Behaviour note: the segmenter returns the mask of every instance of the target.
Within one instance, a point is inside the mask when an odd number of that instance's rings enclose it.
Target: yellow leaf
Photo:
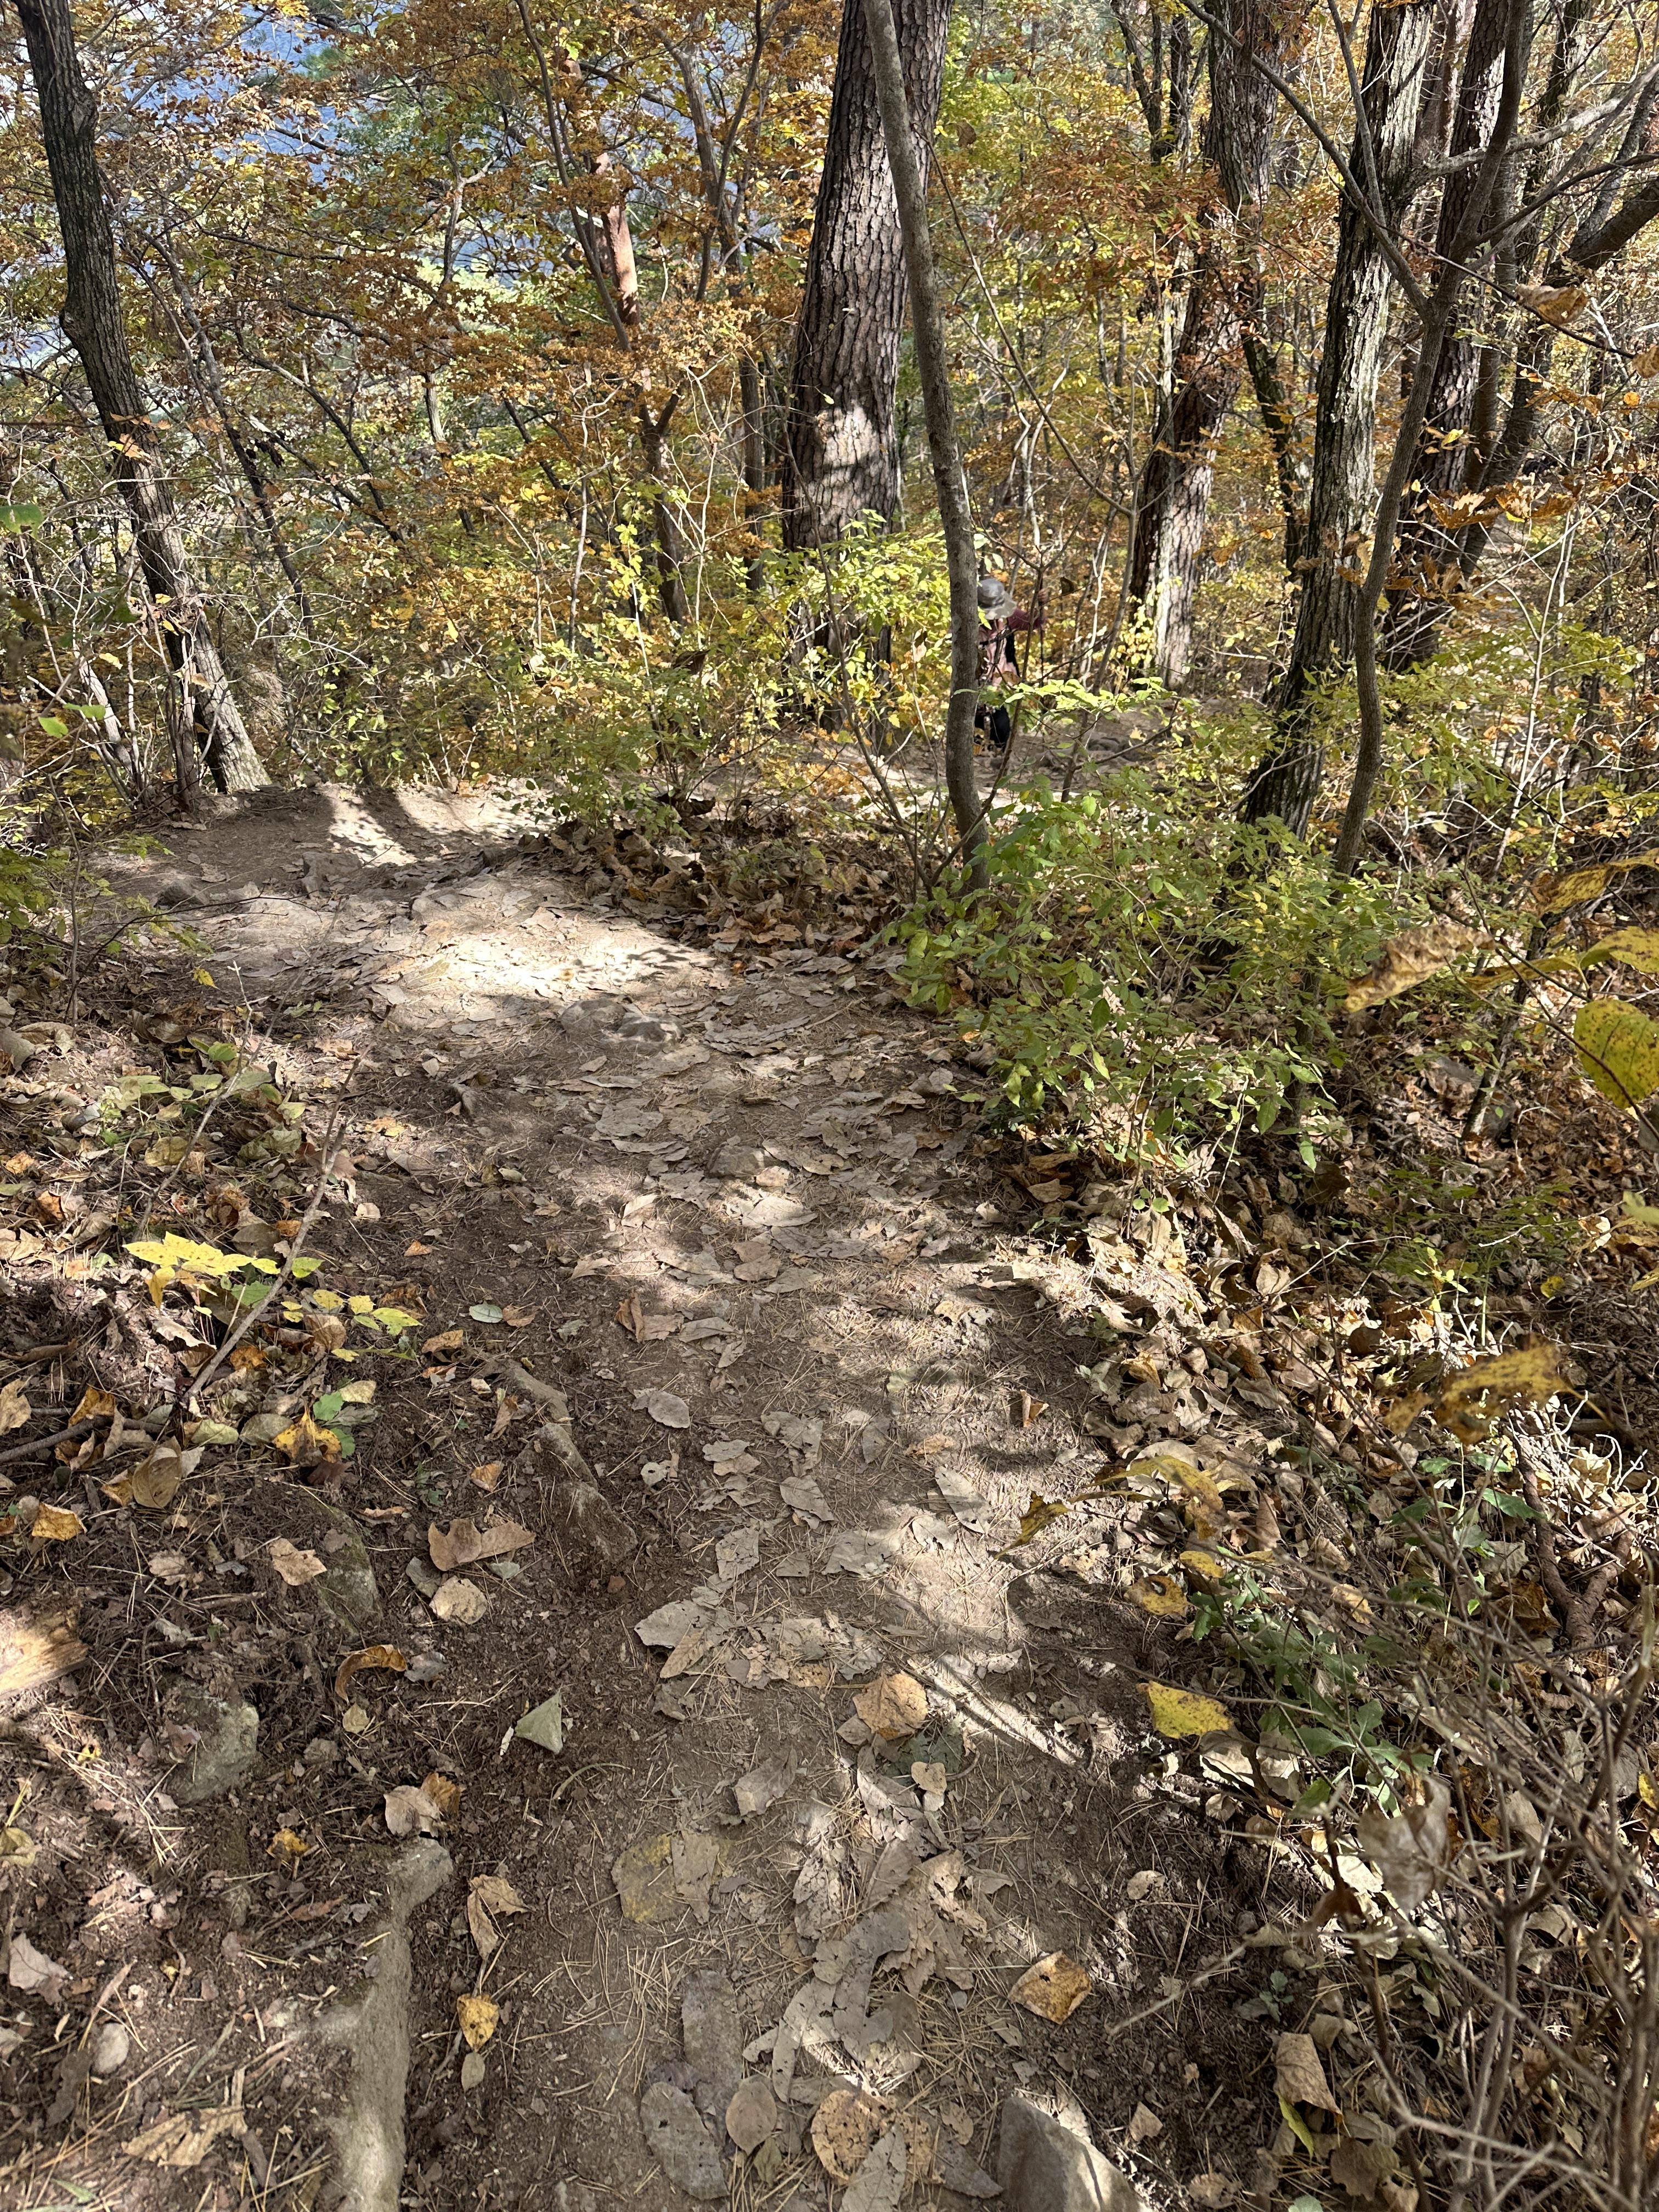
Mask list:
[[[1054,1521],[1065,1516],[1069,1509],[1064,1502],[1046,1500],[1040,1493],[1033,1492],[1027,1508],[1022,1516],[1017,1545],[1027,1544],[1039,1533]]]
[[[331,1431],[317,1424],[308,1410],[302,1413],[299,1420],[276,1435],[272,1440],[276,1449],[297,1466],[312,1467],[325,1460],[340,1456],[339,1437]]]
[[[1454,1375],[1443,1384],[1434,1403],[1435,1417],[1466,1443],[1480,1441],[1504,1407],[1519,1403],[1540,1404],[1572,1387],[1569,1378],[1561,1372],[1561,1353],[1540,1340],[1509,1352],[1479,1360]]]
[[[1351,1015],[1392,1000],[1446,969],[1456,957],[1484,941],[1477,931],[1446,917],[1439,917],[1431,923],[1403,931],[1387,944],[1369,974],[1350,983],[1344,1002],[1344,1011]]]
[[[1637,1007],[1618,1000],[1595,1000],[1581,1007],[1574,1024],[1574,1040],[1582,1068],[1595,1089],[1617,1105],[1634,1108],[1659,1087],[1659,1025]]]
[[[215,988],[214,979],[210,971],[205,966],[199,966],[192,970],[192,978],[198,984],[206,988]]]
[[[1205,1735],[1232,1728],[1231,1711],[1217,1700],[1169,1685],[1150,1681],[1143,1686],[1149,1705],[1152,1723],[1160,1734],[1171,1739]]]
[[[291,1827],[283,1826],[276,1831],[267,1849],[267,1855],[279,1859],[290,1865],[313,1848],[310,1842]]]
[[[30,1532],[36,1540],[66,1541],[83,1534],[83,1523],[73,1510],[43,1504],[38,1508]]]
[[[1601,960],[1613,959],[1645,975],[1659,974],[1659,931],[1633,927],[1613,930],[1585,950],[1580,957],[1581,964],[1586,968]]]
[[[1587,288],[1579,284],[1554,287],[1540,284],[1522,284],[1516,287],[1516,299],[1540,319],[1557,328],[1567,326],[1582,311],[1590,297]]]
[[[1053,1952],[1040,1959],[1018,1978],[1009,1992],[1012,2001],[1033,2014],[1056,2024],[1065,2021],[1092,1991],[1092,1981],[1087,1972],[1065,1953]]]
[[[1219,1584],[1225,1571],[1222,1563],[1211,1553],[1195,1548],[1188,1548],[1179,1553],[1179,1562],[1195,1580],[1212,1587]]]
[[[1130,1586],[1129,1595],[1146,1613],[1158,1618],[1182,1618],[1188,1613],[1188,1606],[1186,1595],[1171,1577],[1154,1574],[1138,1580]]]
[[[1659,374],[1659,343],[1644,349],[1633,356],[1629,365],[1632,374],[1637,377],[1648,378]]]
[[[349,1688],[357,1674],[367,1669],[380,1669],[395,1673],[405,1672],[407,1666],[406,1657],[398,1648],[386,1644],[379,1644],[362,1649],[348,1656],[337,1670],[334,1686],[336,1696],[343,1702]]]
[[[1614,874],[1641,866],[1659,866],[1659,850],[1651,850],[1599,863],[1588,868],[1541,877],[1533,889],[1536,911],[1546,916],[1563,912],[1571,906],[1600,896]]]
[[[457,1996],[456,2008],[459,2025],[469,2049],[477,2050],[487,2044],[495,2032],[499,2020],[499,2008],[495,2001],[487,1995],[464,1993]]]
[[[235,1273],[248,1265],[246,1255],[237,1253],[226,1254],[211,1246],[168,1232],[161,1239],[137,1239],[124,1248],[135,1257],[158,1269],[167,1278],[179,1277],[186,1281],[214,1279]]]

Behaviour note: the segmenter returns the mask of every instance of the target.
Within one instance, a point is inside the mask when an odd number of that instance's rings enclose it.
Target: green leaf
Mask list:
[[[468,1310],[470,1317],[482,1323],[488,1324],[500,1323],[503,1317],[502,1309],[498,1305],[485,1302],[471,1305]]]
[[[555,1753],[562,1750],[564,1737],[564,1720],[561,1692],[556,1692],[552,1696],[524,1715],[514,1729],[514,1735]]]
[[[39,505],[30,502],[0,503],[0,530],[22,530],[39,527],[43,520],[43,510]]]

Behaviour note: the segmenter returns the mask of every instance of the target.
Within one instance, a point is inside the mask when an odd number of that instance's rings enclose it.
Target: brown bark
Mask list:
[[[1214,446],[1240,386],[1245,331],[1255,327],[1260,287],[1257,240],[1278,94],[1257,63],[1279,69],[1295,37],[1303,9],[1273,0],[1220,0],[1209,46],[1211,103],[1203,140],[1204,160],[1215,174],[1218,197],[1206,216],[1188,287],[1172,376],[1172,396],[1142,472],[1131,560],[1130,596],[1152,614],[1154,667],[1171,689],[1183,682],[1190,661],[1194,604],[1212,476]]]
[[[138,562],[159,615],[166,653],[208,772],[222,791],[250,790],[266,781],[224,672],[187,559],[155,435],[134,369],[120,309],[114,246],[96,151],[97,106],[78,64],[68,0],[18,0],[18,14],[27,47],[65,258],[66,295],[60,323],[81,362],[109,447],[112,475],[131,519]]]
[[[898,456],[894,428],[894,404],[906,294],[903,247],[893,181],[884,148],[863,0],[844,0],[835,82],[803,299],[795,335],[783,461],[783,538],[786,547],[798,550],[834,542],[866,512],[891,520],[898,499]],[[908,107],[913,123],[924,185],[939,103],[950,0],[900,0],[895,14]]]
[[[1275,697],[1279,740],[1249,780],[1241,816],[1249,823],[1275,817],[1304,836],[1322,773],[1323,750],[1313,725],[1318,690],[1352,662],[1362,538],[1375,501],[1376,403],[1393,284],[1390,265],[1375,229],[1346,194],[1339,219],[1337,257],[1328,291],[1316,390],[1316,433],[1306,521],[1299,552],[1300,588],[1291,652]],[[1364,123],[1358,120],[1348,166],[1357,179],[1366,178],[1368,134],[1383,225],[1397,239],[1412,196],[1415,141],[1440,0],[1407,0],[1407,5],[1373,9],[1360,80]]]

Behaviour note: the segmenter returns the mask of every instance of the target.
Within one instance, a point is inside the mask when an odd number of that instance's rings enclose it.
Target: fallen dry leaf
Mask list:
[[[781,2112],[769,2085],[759,2077],[752,2077],[742,2082],[729,2100],[725,2117],[727,2134],[740,2150],[751,2154],[776,2132]]]
[[[1143,1610],[1155,1617],[1177,1619],[1183,1617],[1188,1610],[1188,1601],[1181,1586],[1167,1575],[1153,1574],[1139,1579],[1130,1585],[1128,1595]]]
[[[465,1786],[434,1770],[424,1776],[420,1788],[438,1808],[445,1821],[453,1820],[459,1809]]]
[[[1479,932],[1444,916],[1428,924],[1403,930],[1385,945],[1370,971],[1350,984],[1344,1002],[1344,1012],[1352,1015],[1394,999],[1444,970],[1459,956],[1485,941]]]
[[[1387,1888],[1402,1911],[1414,1911],[1436,1887],[1452,1860],[1455,1846],[1449,1787],[1440,1777],[1431,1775],[1425,1779],[1425,1802],[1405,1806],[1391,1818],[1374,1805],[1364,1810],[1355,1825],[1357,1840],[1381,1872]]]
[[[1562,1370],[1563,1354],[1543,1341],[1532,1341],[1521,1348],[1473,1362],[1442,1383],[1433,1402],[1434,1415],[1463,1443],[1473,1443],[1483,1439],[1502,1412],[1516,1404],[1540,1404],[1572,1387]]]
[[[1036,2015],[1058,2024],[1066,2020],[1092,1991],[1092,1982],[1087,1972],[1067,1954],[1055,1951],[1039,1960],[1021,1976],[1010,1992],[1012,2001]]]
[[[38,1509],[28,1532],[35,1540],[58,1542],[70,1540],[84,1534],[84,1526],[79,1516],[72,1510],[43,1504]]]
[[[38,1949],[25,1935],[14,1932],[9,1942],[7,1977],[9,1986],[25,1993],[45,1993],[50,2002],[56,2002],[68,1981],[68,1971]]]
[[[428,1834],[442,1823],[442,1811],[422,1787],[405,1784],[385,1793],[384,1816],[386,1827],[394,1837],[405,1838],[417,1833]]]
[[[386,1644],[375,1644],[352,1653],[342,1663],[335,1677],[334,1690],[337,1698],[343,1701],[356,1674],[365,1670],[380,1669],[398,1673],[406,1672],[407,1661],[402,1651],[396,1647]]]
[[[198,2166],[222,2136],[241,2133],[246,2126],[246,2118],[240,2105],[197,2110],[163,2117],[120,2146],[126,2154],[177,2171]]]
[[[288,1587],[297,1588],[326,1573],[325,1563],[313,1550],[298,1548],[287,1537],[276,1537],[266,1546],[267,1555],[275,1571]]]
[[[842,2202],[841,2212],[896,2212],[904,2191],[908,2166],[907,2145],[903,2131],[895,2127],[872,2148],[851,2182]]]
[[[480,1532],[470,1517],[458,1516],[447,1529],[434,1522],[428,1528],[428,1547],[433,1565],[445,1573],[479,1560],[505,1554],[535,1542],[533,1532],[510,1520],[496,1521]]]
[[[525,1911],[525,1905],[512,1884],[501,1876],[484,1875],[474,1877],[470,1883],[465,1909],[469,1930],[483,1960],[487,1962],[500,1947],[501,1939],[495,1920]]]
[[[1143,1684],[1154,1727],[1164,1735],[1172,1739],[1204,1735],[1232,1728],[1232,1717],[1227,1708],[1217,1700],[1158,1681]]]
[[[635,1924],[647,1924],[667,1916],[678,1905],[672,1864],[673,1838],[665,1833],[643,1840],[623,1851],[614,1863],[611,1871],[623,1918]]]
[[[690,1427],[690,1412],[684,1399],[662,1388],[636,1391],[634,1401],[635,1409],[646,1411],[650,1418],[659,1425],[678,1430]]]
[[[312,1467],[342,1455],[339,1437],[331,1430],[317,1423],[307,1408],[297,1421],[277,1433],[271,1440],[275,1448],[297,1467]]]
[[[819,2102],[814,2113],[811,2131],[813,2148],[822,2165],[836,2182],[849,2184],[890,2123],[890,2108],[866,2092],[836,2088]]]
[[[139,1465],[104,1486],[105,1492],[116,1503],[135,1504],[147,1510],[162,1510],[173,1503],[185,1476],[198,1463],[203,1453],[199,1448],[182,1453],[175,1443],[159,1442]]]
[[[1311,2035],[1289,2033],[1279,2033],[1275,2046],[1275,2087],[1280,2100],[1339,2115],[1340,2109],[1333,2098],[1326,2080],[1318,2049]]]
[[[890,1741],[900,1741],[917,1733],[927,1719],[928,1706],[927,1691],[912,1676],[902,1672],[884,1672],[854,1698],[857,1715],[876,1733]]]
[[[312,1850],[313,1844],[291,1826],[282,1826],[274,1833],[267,1848],[267,1855],[278,1860],[285,1869],[291,1869],[295,1863]]]
[[[423,1341],[421,1348],[423,1355],[440,1356],[458,1352],[463,1348],[465,1340],[464,1332],[457,1327],[435,1335]]]
[[[32,1415],[32,1407],[21,1380],[12,1380],[0,1389],[0,1436],[27,1425]]]
[[[470,1472],[469,1480],[483,1492],[489,1493],[495,1490],[503,1469],[503,1462],[498,1460],[475,1466]]]
[[[483,1591],[466,1578],[451,1576],[441,1582],[430,1601],[431,1609],[439,1619],[456,1625],[472,1626],[485,1617],[489,1607]]]
[[[489,1996],[477,1993],[461,1993],[456,1998],[457,2020],[462,2034],[470,2050],[477,2051],[488,2043],[496,2031],[500,2015],[497,2002]]]
[[[1164,2122],[1146,2104],[1138,2102],[1128,2123],[1127,2132],[1130,2141],[1137,2146],[1154,2139],[1163,2131]]]

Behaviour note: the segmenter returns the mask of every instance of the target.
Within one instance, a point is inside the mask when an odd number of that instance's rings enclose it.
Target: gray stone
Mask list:
[[[696,2201],[712,2203],[727,2195],[727,2179],[715,2142],[688,2094],[671,2083],[659,2081],[649,2084],[641,2101],[640,2120],[646,2145],[672,2181]]]
[[[283,1486],[283,1510],[284,1531],[299,1548],[311,1548],[325,1563],[325,1574],[305,1585],[304,1597],[329,1613],[343,1628],[356,1632],[380,1616],[380,1595],[360,1530],[349,1515],[298,1484]]]
[[[722,1146],[711,1164],[712,1172],[726,1179],[741,1182],[752,1182],[765,1164],[764,1156],[758,1148],[734,1140]]]
[[[1088,2137],[1018,2094],[1006,2099],[1002,2108],[998,2177],[1003,2191],[1006,2212],[1146,2212],[1145,2201],[1131,2179],[1106,2159]]]
[[[131,2037],[126,2028],[118,2022],[106,2021],[100,2028],[93,2043],[90,2057],[90,2071],[94,2077],[102,2080],[118,2074],[126,2064],[131,2054]]]
[[[743,2040],[734,1987],[724,1969],[712,1968],[692,1972],[687,1978],[682,1995],[682,2036],[685,2059],[701,2080],[711,2084],[721,2115],[743,2076]]]
[[[359,1950],[369,1961],[369,1978],[316,2023],[321,2038],[350,2053],[352,2071],[342,2109],[324,2115],[334,2141],[341,2212],[398,2212],[405,2160],[404,2106],[410,2053],[409,2012],[411,1982],[410,1917],[453,1873],[449,1855],[436,1843],[419,1838],[402,1846],[391,1862],[383,1912]]]
[[[254,1764],[259,1723],[257,1710],[239,1696],[223,1697],[200,1685],[180,1680],[167,1692],[162,1709],[168,1722],[195,1735],[195,1746],[168,1778],[167,1791],[180,1806],[201,1805],[225,1796],[246,1777]]]

